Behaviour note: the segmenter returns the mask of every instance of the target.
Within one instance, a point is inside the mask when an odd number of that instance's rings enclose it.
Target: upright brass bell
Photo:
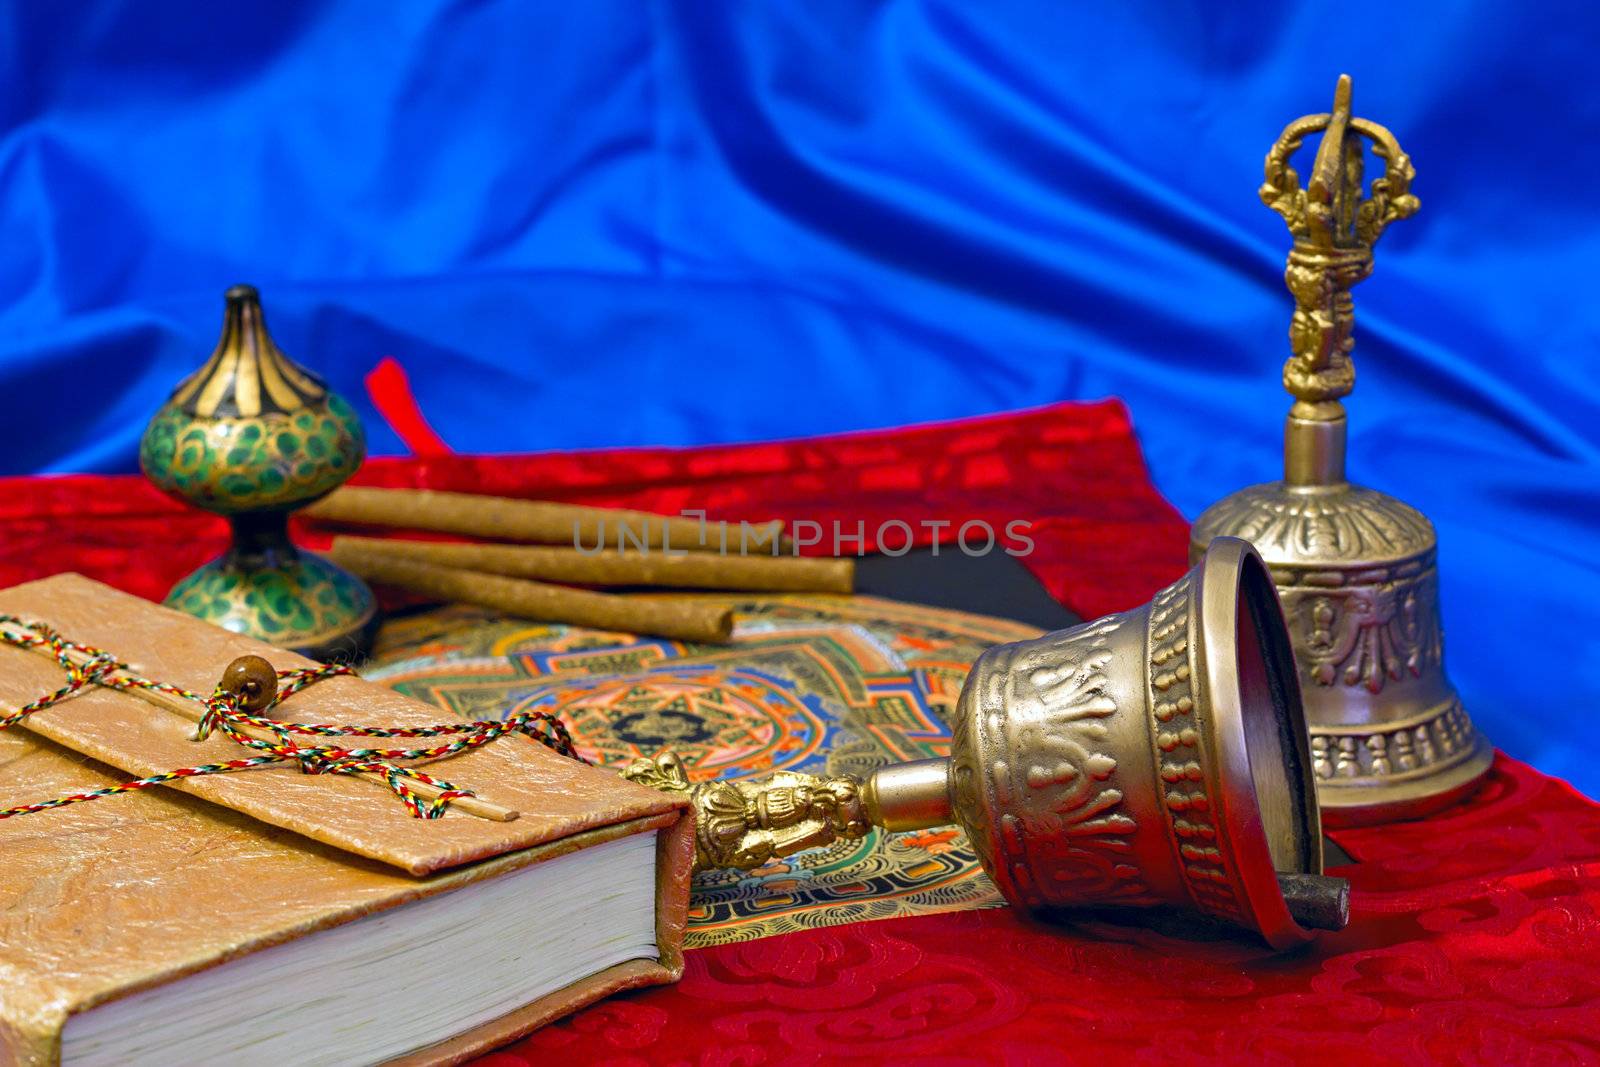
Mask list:
[[[884,767],[865,779],[784,773],[758,784],[726,780],[693,784],[671,754],[638,761],[623,774],[653,787],[689,792],[696,810],[697,868],[758,867],[772,859],[839,838],[863,837],[874,825],[897,831],[960,823],[989,875],[1012,904],[1039,914],[1072,907],[1173,907],[1254,931],[1275,947],[1288,947],[1348,921],[1348,884],[1323,875],[1321,832],[1289,639],[1268,571],[1248,543],[1225,537],[1210,546],[1201,563],[1143,607],[1028,641],[993,647],[975,662],[958,701],[951,757]]]
[[[1351,80],[1341,76],[1332,113],[1304,117],[1287,126],[1267,157],[1262,200],[1286,219],[1294,238],[1285,278],[1297,304],[1289,332],[1293,354],[1283,369],[1284,386],[1296,398],[1286,422],[1284,481],[1244,488],[1204,511],[1192,528],[1191,558],[1198,558],[1214,536],[1231,535],[1252,541],[1272,571],[1293,638],[1310,731],[1313,764],[1323,817],[1331,825],[1373,823],[1424,815],[1469,791],[1492,764],[1492,748],[1475,730],[1443,668],[1435,532],[1425,515],[1390,496],[1345,480],[1346,416],[1340,401],[1354,385],[1351,287],[1371,274],[1373,246],[1389,222],[1407,217],[1420,206],[1409,190],[1414,168],[1388,129],[1350,114]],[[1290,160],[1306,136],[1324,131],[1307,188],[1302,190]],[[1363,200],[1362,138],[1369,140],[1386,169]]]

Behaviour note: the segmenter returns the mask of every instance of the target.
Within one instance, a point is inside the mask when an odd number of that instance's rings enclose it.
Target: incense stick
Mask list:
[[[849,559],[722,555],[714,553],[667,553],[607,550],[590,552],[567,547],[433,542],[342,536],[334,538],[333,551],[359,551],[512,577],[600,587],[635,586],[746,591],[851,593],[855,566]]]
[[[339,523],[443,532],[492,540],[602,548],[606,545],[665,551],[721,551],[735,545],[746,551],[771,553],[782,534],[783,523],[733,524],[659,515],[643,511],[594,507],[465,493],[415,489],[346,486],[303,511],[312,518]]]
[[[725,643],[732,634],[732,609],[726,605],[702,603],[688,598],[644,598],[585,591],[533,581],[509,578],[365,550],[347,543],[336,547],[328,554],[332,560],[365,579],[439,600],[472,604],[531,619],[710,643]]]

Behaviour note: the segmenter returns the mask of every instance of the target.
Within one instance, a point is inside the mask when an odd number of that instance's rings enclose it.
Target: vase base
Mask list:
[[[275,566],[245,567],[222,558],[206,564],[178,583],[165,599],[168,606],[227,629],[324,662],[353,662],[365,656],[371,647],[379,620],[375,597],[362,580],[315,554],[298,552]]]

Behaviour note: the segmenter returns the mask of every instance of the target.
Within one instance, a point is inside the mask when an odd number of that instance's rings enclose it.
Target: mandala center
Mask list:
[[[791,680],[749,669],[734,670],[676,666],[659,668],[624,677],[558,679],[538,688],[517,706],[537,706],[563,716],[579,745],[607,765],[623,765],[638,756],[671,749],[702,775],[749,774],[798,762],[816,751],[823,733],[822,720]]]
[[[611,729],[622,740],[645,749],[688,744],[696,745],[708,743],[714,739],[715,731],[704,718],[674,706],[628,713],[612,720]]]

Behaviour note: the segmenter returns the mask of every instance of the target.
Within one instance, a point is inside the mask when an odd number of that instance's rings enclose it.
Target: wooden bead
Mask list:
[[[278,686],[277,672],[267,660],[257,655],[245,655],[235,659],[226,667],[222,675],[221,688],[236,695],[240,709],[251,712],[259,711],[268,706],[276,695]]]

